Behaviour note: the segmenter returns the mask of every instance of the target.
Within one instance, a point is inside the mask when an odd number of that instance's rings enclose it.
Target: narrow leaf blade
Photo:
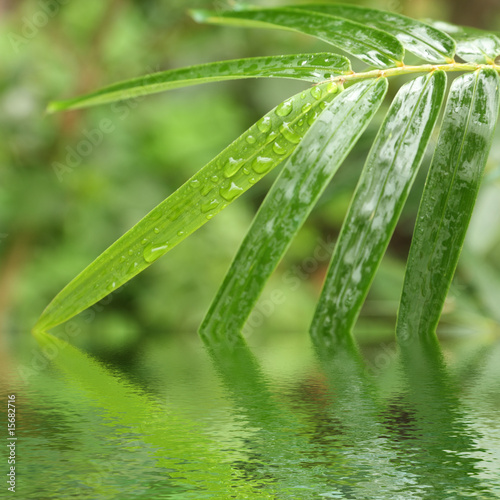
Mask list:
[[[70,99],[51,102],[47,109],[49,113],[64,110],[81,108],[124,100],[178,88],[212,82],[251,78],[281,78],[296,79],[314,82],[319,82],[327,80],[332,77],[351,73],[350,61],[346,57],[329,53],[317,53],[249,58],[216,62],[159,72],[117,83],[85,95]]]
[[[392,104],[370,152],[352,200],[333,253],[332,260],[311,326],[312,337],[325,336],[336,337],[340,342],[351,331],[395,227],[434,127],[442,102],[446,85],[446,78],[444,72],[437,72],[410,81],[400,89]]]
[[[352,86],[333,101],[309,130],[300,144],[289,159],[260,208],[201,326],[200,333],[203,337],[212,338],[221,335],[229,338],[241,330],[264,286],[327,185],[381,104],[387,89],[387,80],[379,79],[360,83]]]
[[[462,59],[467,62],[482,64],[493,64],[495,60],[500,54],[500,37],[494,33],[468,27],[458,26],[444,22],[433,21],[432,25],[441,30],[447,33],[455,40],[457,45],[456,54]]]
[[[368,64],[381,68],[391,67],[401,65],[404,55],[404,49],[398,39],[390,34],[375,28],[345,19],[317,12],[301,11],[290,8],[273,8],[269,9],[251,9],[247,10],[214,12],[198,10],[192,12],[194,19],[199,22],[236,25],[248,27],[275,27],[289,29],[313,36],[336,46],[357,57]]]
[[[307,5],[294,6],[294,8],[323,13],[347,19],[385,31],[393,35],[401,42],[405,49],[427,61],[434,63],[452,62],[455,51],[455,42],[448,34],[424,23],[396,13],[358,6],[341,4],[311,4]]]
[[[466,74],[456,79],[451,88],[436,150],[423,194],[408,260],[398,316],[397,331],[399,341],[412,339],[418,336],[428,337],[434,333],[453,277],[470,219],[491,144],[498,115],[499,101],[499,76],[494,70],[483,70],[478,72]]]
[[[334,98],[337,87],[330,83],[324,83],[287,99],[262,118],[169,197],[161,203],[111,246],[60,292],[48,306],[35,326],[36,330],[47,330],[67,320],[103,298],[128,281],[212,218],[291,154],[305,133],[318,117],[326,104]]]

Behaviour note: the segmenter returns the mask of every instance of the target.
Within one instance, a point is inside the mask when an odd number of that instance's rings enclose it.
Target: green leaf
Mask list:
[[[200,329],[202,337],[213,337],[219,335],[230,337],[241,330],[264,286],[320,196],[382,102],[387,89],[387,79],[378,79],[355,84],[332,102],[310,129],[281,172],[260,208]]]
[[[252,78],[282,78],[297,79],[314,82],[319,82],[327,80],[332,77],[351,73],[350,61],[346,57],[329,53],[316,53],[261,57],[222,61],[160,72],[151,74],[114,84],[89,94],[66,100],[51,102],[47,108],[48,112],[80,108],[123,100],[178,88],[219,81]]]
[[[433,26],[449,34],[457,43],[456,54],[462,59],[467,62],[473,62],[481,64],[493,64],[495,59],[500,55],[500,38],[493,33],[467,27],[462,27],[439,21],[432,22]]]
[[[455,42],[448,34],[424,23],[399,14],[380,10],[350,5],[336,4],[312,4],[308,5],[292,6],[295,8],[328,14],[347,19],[388,32],[396,37],[402,44],[404,48],[425,60],[433,63],[452,62],[455,51]]]
[[[397,331],[399,340],[403,341],[418,336],[429,336],[435,332],[444,303],[459,257],[492,141],[499,109],[499,76],[494,70],[484,70],[464,75],[453,81],[437,146],[422,198],[409,256],[398,316]]]
[[[289,156],[324,108],[336,95],[338,88],[335,84],[328,82],[298,94],[286,100],[262,118],[163,202],[154,209],[102,254],[56,296],[43,313],[34,329],[47,330],[69,319],[101,299],[128,281],[204,224]]]
[[[253,9],[249,10],[216,12],[200,10],[191,11],[195,21],[250,27],[281,28],[289,29],[314,36],[326,42],[334,45],[357,57],[368,64],[381,68],[391,67],[401,65],[404,55],[404,49],[398,39],[383,31],[362,24],[337,17],[319,13],[294,10],[290,8],[275,8],[271,9]]]
[[[404,85],[399,91],[393,102],[371,149],[340,233],[311,327],[311,336],[334,336],[341,341],[352,329],[377,269],[384,254],[422,159],[440,110],[446,86],[446,78],[443,72],[438,72],[418,78]]]

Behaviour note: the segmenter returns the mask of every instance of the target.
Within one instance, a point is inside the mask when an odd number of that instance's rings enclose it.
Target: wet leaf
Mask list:
[[[435,332],[446,296],[452,280],[464,240],[491,145],[499,108],[499,76],[494,70],[484,70],[463,75],[453,81],[436,150],[426,183],[420,206],[409,256],[398,316],[397,330],[398,338],[401,342],[419,336],[430,336]]]
[[[336,96],[338,87],[331,83],[324,83],[287,99],[262,118],[163,202],[155,208],[100,256],[58,294],[45,310],[34,328],[41,330],[49,329],[67,320],[103,298],[125,283],[171,249],[213,217],[289,156],[295,149],[328,102]]]
[[[331,77],[351,73],[350,61],[346,57],[329,53],[314,53],[312,54],[301,54],[250,58],[217,62],[159,72],[117,83],[85,95],[70,99],[51,102],[48,107],[49,112],[81,108],[138,97],[173,89],[212,82],[251,78],[281,78],[296,79],[314,82],[326,81]]]
[[[347,19],[388,32],[396,37],[402,44],[404,48],[425,60],[433,63],[452,62],[455,51],[455,42],[448,34],[424,23],[396,13],[351,5],[335,4],[312,4],[293,7],[311,11],[323,13]]]
[[[383,99],[387,89],[387,80],[379,79],[359,83],[352,86],[330,104],[316,121],[285,165],[259,210],[210,308],[200,329],[200,334],[205,337],[222,336],[228,338],[240,332],[264,286],[322,193],[363,131],[371,120]]]
[[[316,12],[301,11],[290,8],[273,8],[271,9],[254,9],[234,11],[223,11],[219,12],[199,10],[192,11],[193,18],[199,22],[203,22],[250,27],[283,28],[298,31],[315,37],[332,44],[355,56],[366,63],[381,68],[392,67],[402,64],[404,53],[403,47],[397,38],[388,33],[369,26],[338,17]]]
[[[332,260],[311,326],[312,337],[321,335],[340,340],[349,334],[355,322],[379,264],[384,254],[422,159],[440,110],[446,86],[446,78],[444,72],[436,72],[430,75],[420,77],[406,84],[400,89],[391,106],[372,147],[357,186],[333,253]]]

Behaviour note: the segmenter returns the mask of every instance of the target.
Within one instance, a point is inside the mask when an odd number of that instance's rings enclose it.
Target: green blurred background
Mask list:
[[[155,71],[218,60],[272,54],[336,50],[322,42],[289,32],[198,25],[186,14],[189,8],[230,8],[235,1],[86,0],[0,0],[0,328],[4,344],[26,334],[49,301],[77,274],[114,241],[275,104],[308,85],[284,80],[251,80],[198,86],[111,106],[47,116],[43,113],[48,100],[74,96],[117,81]],[[84,315],[59,328],[72,331],[77,345],[123,361],[132,359],[139,343],[167,335],[185,334],[193,336],[275,174],[269,176],[205,226],[138,277]],[[283,334],[306,331],[328,262],[325,258],[313,259],[314,251],[334,241],[367,152],[387,107],[387,103],[351,154],[271,280],[250,321],[246,335]],[[500,138],[497,134],[461,263],[440,326],[441,335],[456,335],[478,330],[498,333],[500,318]],[[404,268],[419,199],[430,158],[429,152],[357,325],[358,335],[373,339],[392,335]],[[421,18],[433,18],[494,30],[500,30],[500,3],[496,0],[373,0],[358,3]],[[111,132],[96,134],[103,117],[112,120]],[[100,140],[88,151],[81,144],[90,134]],[[78,150],[82,152],[68,167],[68,153]],[[393,80],[389,93],[393,97],[402,80]],[[285,300],[273,301],[276,289],[282,291]],[[266,7],[281,2],[255,2]]]

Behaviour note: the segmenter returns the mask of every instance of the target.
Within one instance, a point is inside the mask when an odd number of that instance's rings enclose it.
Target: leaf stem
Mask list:
[[[496,64],[458,63],[453,62],[448,64],[427,64],[414,66],[410,65],[403,65],[393,68],[381,70],[378,69],[359,73],[354,72],[353,73],[332,78],[330,81],[340,84],[364,79],[396,76],[401,75],[415,73],[425,73],[440,70],[447,72],[461,72],[474,71],[484,69],[492,69],[500,73],[500,65]],[[319,82],[317,85],[325,82]]]

